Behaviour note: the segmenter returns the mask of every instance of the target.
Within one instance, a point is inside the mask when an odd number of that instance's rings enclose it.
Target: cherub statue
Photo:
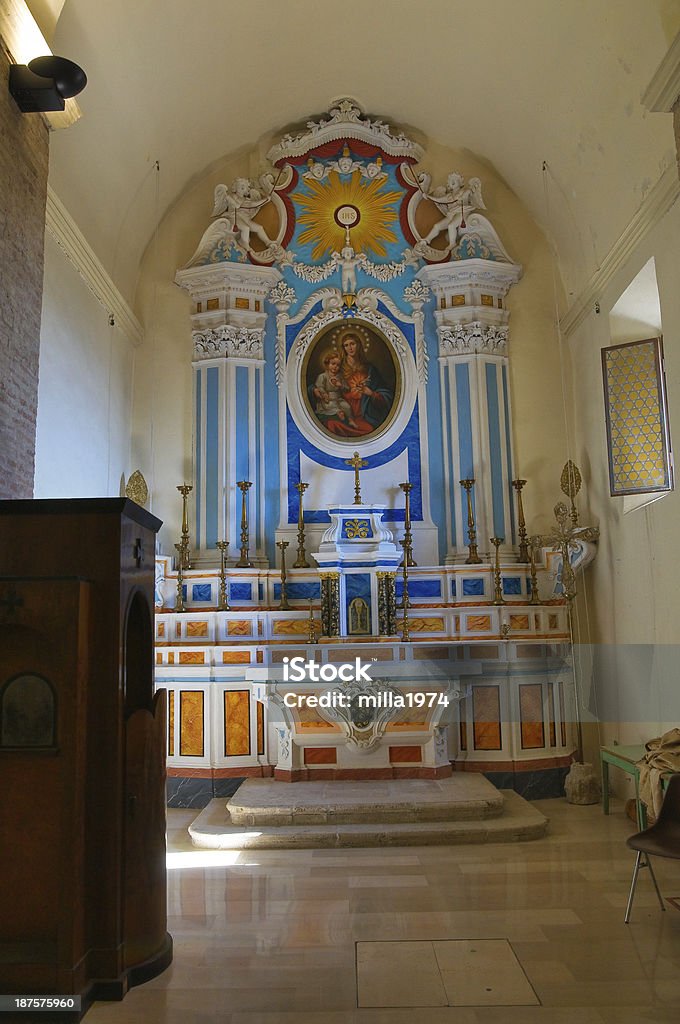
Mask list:
[[[481,180],[476,177],[471,178],[466,186],[463,176],[457,172],[452,172],[448,177],[446,187],[439,186],[430,194],[425,193],[426,198],[431,199],[445,216],[437,221],[423,241],[429,246],[437,235],[446,230],[448,235],[449,247],[453,248],[457,243],[459,230],[467,215],[476,209],[486,209],[481,193]]]
[[[238,177],[229,188],[223,184],[218,184],[215,190],[212,216],[218,218],[205,231],[196,250],[186,266],[192,266],[203,261],[222,241],[228,241],[238,244],[247,252],[252,251],[250,244],[251,233],[261,240],[265,247],[269,248],[275,245],[262,226],[254,221],[255,214],[269,201],[270,197],[264,195],[245,178]]]

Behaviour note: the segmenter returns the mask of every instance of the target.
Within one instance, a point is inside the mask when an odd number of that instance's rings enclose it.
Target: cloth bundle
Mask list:
[[[663,800],[663,794],[661,784],[661,778],[664,773],[680,773],[680,728],[673,728],[660,737],[648,741],[645,745],[646,752],[642,759],[637,763],[640,769],[639,784],[639,796],[654,817],[658,818]]]

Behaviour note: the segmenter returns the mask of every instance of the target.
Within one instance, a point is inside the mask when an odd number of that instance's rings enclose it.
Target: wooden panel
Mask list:
[[[560,681],[558,684],[559,697],[560,719],[561,746],[566,746],[567,740],[566,733],[565,710],[565,705],[564,684]]]
[[[196,637],[208,637],[208,621],[189,621],[187,624],[186,634],[187,638]]]
[[[483,632],[491,630],[491,617],[488,615],[466,615],[466,629],[471,632]]]
[[[511,614],[509,618],[510,630],[529,630],[529,616],[526,614]]]
[[[409,628],[411,632],[443,632],[445,628],[443,618],[435,617],[419,618],[409,618]]]
[[[232,620],[227,623],[227,631],[228,635],[233,635],[250,636],[252,632],[251,624],[249,620]]]
[[[488,685],[490,686],[474,686],[473,691],[473,714],[474,722],[473,731],[474,749],[479,750],[502,750],[500,715],[500,698],[498,686]]]
[[[180,713],[180,756],[204,756],[204,691],[196,691],[182,690],[179,697]]]
[[[250,754],[250,695],[248,690],[229,690],[224,693],[225,737],[225,756],[246,756]]]
[[[550,746],[555,748],[556,744],[555,704],[554,693],[554,688],[552,684],[549,684],[548,689],[549,724],[549,730]]]
[[[413,745],[411,746],[389,746],[389,757],[390,763],[420,763],[422,760],[422,747]]]
[[[258,755],[264,755],[265,751],[264,713],[264,705],[261,701],[257,701],[256,705],[257,723],[257,751]]]
[[[304,764],[333,764],[337,763],[337,755],[335,747],[310,748],[306,747],[304,750]]]
[[[224,651],[222,654],[222,664],[250,664],[251,660],[251,653],[247,651]]]
[[[545,734],[543,718],[542,686],[539,682],[535,684],[519,684],[520,721],[521,745],[523,749],[533,749],[545,747]]]
[[[204,651],[179,651],[179,664],[190,664],[203,665],[205,656]]]
[[[293,620],[276,620],[273,625],[273,633],[276,635],[298,635],[303,634],[307,635],[309,630],[309,622],[307,618],[302,618]]]
[[[175,693],[173,689],[168,692],[168,756],[174,756],[175,748]]]
[[[460,749],[466,752],[468,748],[467,741],[467,723],[461,720],[460,725]]]

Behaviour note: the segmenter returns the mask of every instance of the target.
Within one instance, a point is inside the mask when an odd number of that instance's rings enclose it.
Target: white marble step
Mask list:
[[[312,824],[243,826],[232,823],[224,799],[213,799],[188,828],[194,846],[206,849],[303,848],[443,845],[517,842],[536,839],[545,835],[549,820],[524,799],[512,791],[503,791],[504,813],[500,817],[472,820],[427,821],[407,823]]]
[[[251,827],[258,826],[367,824],[484,819],[503,815],[504,798],[497,788],[479,773],[458,773],[449,778],[438,780],[385,780],[310,782],[289,783],[266,779],[247,779],[227,803],[232,824]]]

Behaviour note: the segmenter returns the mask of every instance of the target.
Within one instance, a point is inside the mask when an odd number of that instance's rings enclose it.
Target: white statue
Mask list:
[[[481,193],[481,180],[476,177],[470,179],[466,186],[463,176],[457,172],[452,172],[448,177],[446,187],[440,186],[425,196],[433,201],[444,215],[442,219],[437,221],[423,241],[429,245],[437,235],[446,229],[448,236],[449,245],[452,249],[457,244],[459,231],[464,220],[474,209],[486,209]]]
[[[186,266],[191,266],[203,261],[221,242],[228,241],[238,244],[247,252],[252,251],[250,244],[251,233],[261,240],[267,249],[276,245],[268,236],[262,226],[254,221],[255,214],[270,200],[270,196],[265,196],[245,178],[238,177],[229,188],[223,184],[218,184],[215,190],[212,216],[218,218],[205,231],[197,248]]]

